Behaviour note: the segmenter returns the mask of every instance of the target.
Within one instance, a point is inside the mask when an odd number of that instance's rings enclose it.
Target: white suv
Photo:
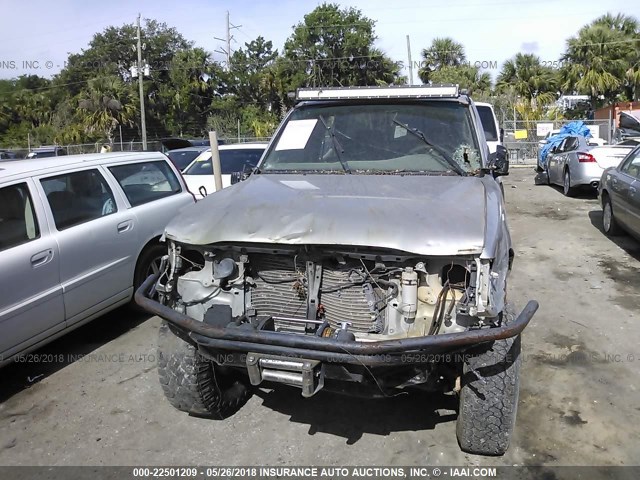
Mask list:
[[[502,145],[503,141],[503,132],[500,128],[492,105],[488,103],[479,102],[475,102],[475,105],[481,120],[486,141],[489,147],[490,154],[495,154],[498,145]]]

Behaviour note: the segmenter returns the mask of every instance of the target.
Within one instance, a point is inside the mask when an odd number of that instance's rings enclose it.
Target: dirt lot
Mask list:
[[[72,465],[199,464],[254,465],[258,464],[387,465],[637,465],[640,461],[640,337],[638,281],[640,274],[640,244],[625,236],[612,242],[600,231],[601,211],[594,196],[566,199],[557,188],[534,185],[532,169],[515,169],[504,185],[516,258],[510,282],[510,300],[521,308],[529,298],[539,300],[541,307],[523,336],[523,364],[520,401],[515,436],[508,454],[501,458],[483,458],[460,453],[455,436],[455,406],[452,397],[415,393],[384,400],[367,401],[324,394],[305,400],[296,392],[259,390],[239,413],[224,422],[191,418],[171,408],[163,399],[155,368],[155,343],[159,320],[120,310],[102,318],[37,352],[40,361],[35,356],[0,370],[0,465]]]

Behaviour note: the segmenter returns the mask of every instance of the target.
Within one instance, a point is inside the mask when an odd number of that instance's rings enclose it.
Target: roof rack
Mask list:
[[[342,87],[320,88],[301,88],[296,91],[296,101],[315,100],[339,100],[362,99],[387,98],[457,98],[460,94],[458,85],[448,84],[439,84],[437,85],[403,86],[396,86],[380,87],[376,86],[366,87]]]

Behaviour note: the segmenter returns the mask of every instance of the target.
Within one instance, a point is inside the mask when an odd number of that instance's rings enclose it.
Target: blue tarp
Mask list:
[[[559,133],[549,137],[547,142],[539,151],[539,160],[538,162],[541,167],[546,167],[546,159],[547,155],[552,148],[560,144],[565,137],[572,135],[579,135],[589,139],[592,136],[590,131],[583,121],[573,121],[562,126]]]

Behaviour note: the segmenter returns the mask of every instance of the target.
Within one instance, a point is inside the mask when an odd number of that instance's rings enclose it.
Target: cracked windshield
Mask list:
[[[360,105],[349,105],[301,108],[293,113],[276,139],[272,148],[261,166],[263,172],[311,171],[323,173],[341,172],[346,173],[440,173],[453,172],[462,174],[475,171],[480,165],[477,139],[473,130],[469,106],[434,101],[420,104]]]

